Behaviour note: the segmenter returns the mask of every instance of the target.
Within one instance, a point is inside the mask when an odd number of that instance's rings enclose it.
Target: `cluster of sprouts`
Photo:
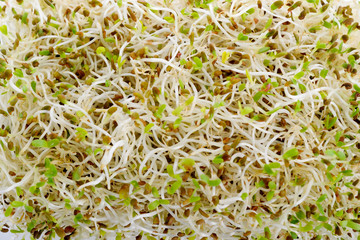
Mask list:
[[[360,235],[360,117],[360,80],[358,71],[360,59],[360,5],[359,1],[325,0],[280,1],[262,0],[1,0],[0,5],[0,211],[0,229],[35,239],[86,239],[91,236],[97,239],[165,239],[169,240],[192,239],[255,239],[259,240],[282,239],[359,239]]]

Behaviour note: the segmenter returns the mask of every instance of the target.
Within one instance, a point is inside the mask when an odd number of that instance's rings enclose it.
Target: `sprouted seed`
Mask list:
[[[35,239],[88,239],[226,239],[359,239],[360,223],[359,190],[360,136],[360,82],[359,73],[360,5],[359,1],[321,0],[291,1],[249,0],[245,1],[215,0],[91,0],[57,1],[0,0],[0,183],[0,230]]]

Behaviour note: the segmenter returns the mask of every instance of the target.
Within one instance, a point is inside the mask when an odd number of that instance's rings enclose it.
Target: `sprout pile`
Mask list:
[[[1,0],[0,5],[0,181],[0,230],[37,239],[88,239],[183,239],[261,239],[360,239],[360,139],[359,126],[360,102],[359,53],[360,33],[360,5],[359,1],[325,0],[282,1],[260,0],[54,0]]]

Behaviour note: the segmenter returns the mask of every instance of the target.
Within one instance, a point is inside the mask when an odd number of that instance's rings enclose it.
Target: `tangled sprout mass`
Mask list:
[[[123,239],[202,239],[269,239],[359,239],[360,225],[360,151],[359,115],[360,93],[359,69],[360,7],[359,1],[321,0],[290,1],[250,0],[122,0],[1,0],[0,6],[0,203],[2,233],[7,231],[36,239]]]

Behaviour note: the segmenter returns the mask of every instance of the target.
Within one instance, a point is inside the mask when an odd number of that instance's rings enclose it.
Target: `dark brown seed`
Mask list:
[[[212,233],[210,236],[215,240],[218,240],[219,239],[216,233]]]
[[[343,35],[341,38],[345,44],[349,39],[349,36],[347,35]]]
[[[165,222],[166,225],[172,225],[176,222],[175,218],[171,215],[169,214]]]
[[[160,95],[161,92],[160,91],[157,87],[153,87],[152,90],[154,96],[156,96]]]
[[[356,186],[358,184],[360,180],[358,179],[357,179],[351,184],[354,186]]]
[[[67,234],[71,233],[75,231],[75,230],[76,229],[71,226],[67,226],[66,228],[65,226],[64,232]]]
[[[75,13],[79,11],[81,8],[81,6],[77,6],[74,10]]]
[[[353,18],[349,18],[345,20],[344,19],[343,23],[345,26],[349,26],[353,23],[354,19]]]
[[[339,226],[337,224],[335,227],[335,235],[339,235],[337,236],[341,235],[341,230]]]
[[[345,87],[347,90],[352,89],[352,84],[350,83],[344,83],[344,85],[343,83],[341,87]]]
[[[41,235],[42,231],[34,231],[33,235],[35,239],[39,239]],[[65,238],[65,240],[66,240],[66,239]]]
[[[39,66],[39,62],[36,60],[32,63],[33,67],[38,67]]]
[[[190,216],[190,209],[186,209],[184,213],[184,215],[186,218]]]
[[[199,213],[206,218],[210,217],[209,216],[208,214],[201,209],[199,209]]]
[[[306,16],[308,12],[308,11],[309,10],[305,9],[300,13],[299,18],[301,20],[303,20]]]
[[[83,14],[86,18],[87,17],[91,14],[90,13],[89,11],[85,9],[83,12]]]
[[[224,161],[230,161],[231,157],[229,154],[225,152],[222,157]]]
[[[83,78],[85,75],[84,71],[79,69],[79,70],[76,71],[76,75],[79,79],[83,79]]]
[[[196,222],[197,225],[202,225],[206,222],[202,219],[198,220]]]

